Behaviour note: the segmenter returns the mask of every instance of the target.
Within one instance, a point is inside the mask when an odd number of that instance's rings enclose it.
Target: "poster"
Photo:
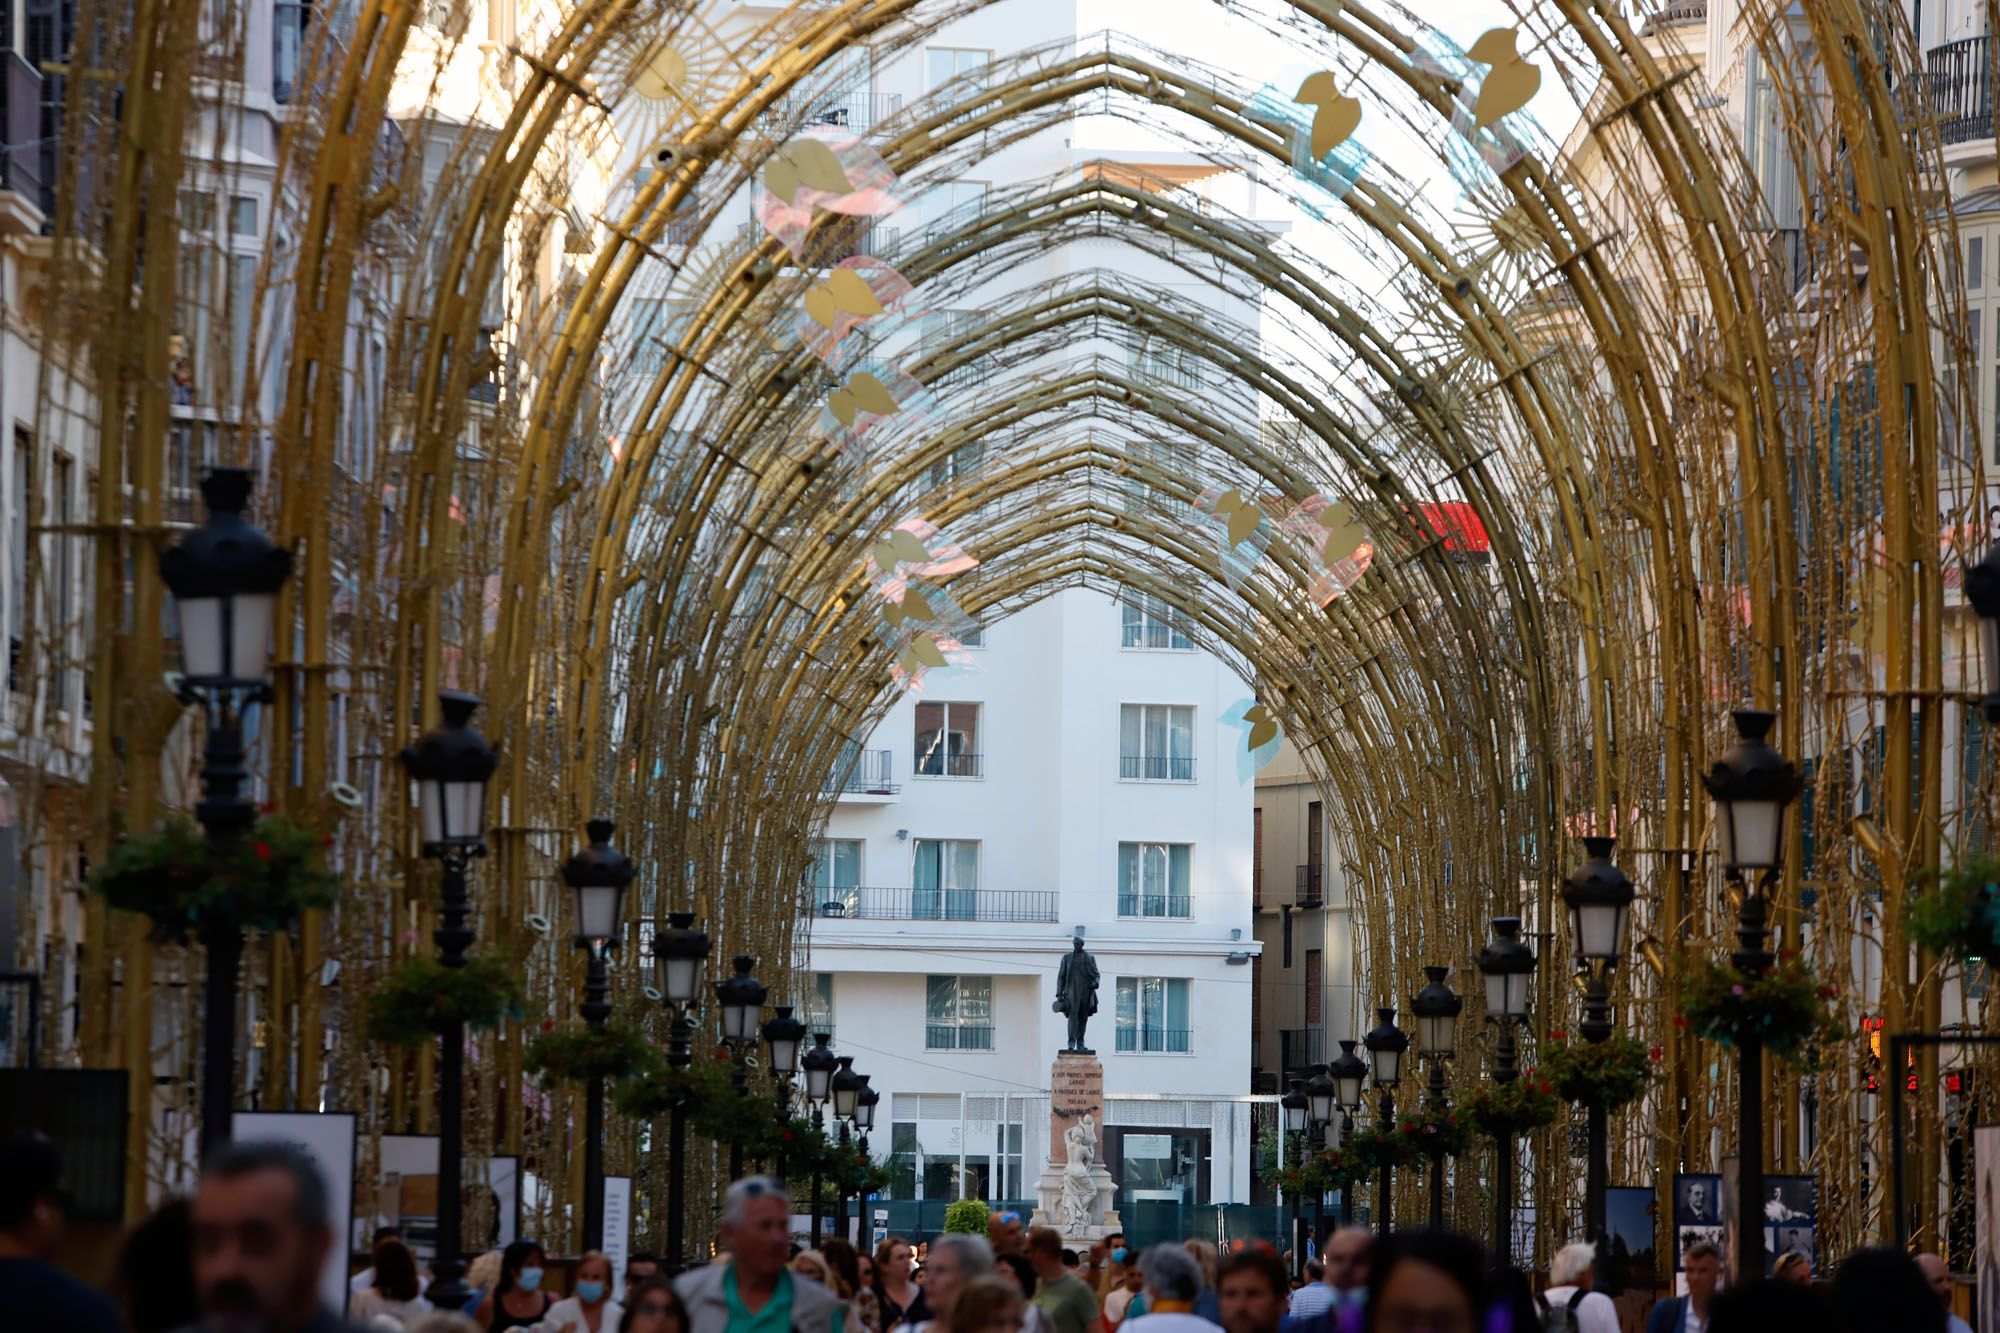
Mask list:
[[[402,1229],[404,1239],[422,1263],[434,1259],[437,1209],[437,1138],[429,1135],[383,1135],[381,1141],[374,1205],[368,1216],[357,1217],[353,1242],[356,1252],[366,1252],[375,1228],[391,1224]],[[486,1184],[493,1220],[484,1236],[468,1232],[465,1243],[467,1261],[485,1250],[504,1246],[518,1237],[521,1195],[519,1160],[509,1155],[486,1159]],[[469,1200],[477,1170],[477,1159],[468,1159],[464,1167]]]
[[[610,1287],[613,1292],[623,1292],[623,1276],[629,1250],[632,1184],[631,1178],[608,1176],[603,1179],[602,1218],[603,1226],[603,1251],[610,1263],[612,1273]]]
[[[1816,1187],[1812,1175],[1784,1176],[1766,1175],[1763,1186],[1763,1206],[1767,1273],[1774,1266],[1777,1258],[1790,1251],[1798,1251],[1808,1258],[1815,1273],[1820,1270],[1815,1245],[1816,1219]]]
[[[2000,1125],[1975,1126],[1972,1132],[1976,1186],[1975,1271],[1977,1284],[1975,1306],[1978,1333],[2000,1333]]]
[[[230,1134],[234,1142],[286,1142],[302,1150],[320,1167],[327,1191],[329,1217],[336,1237],[350,1233],[353,1225],[355,1169],[357,1152],[355,1116],[351,1113],[273,1112],[234,1111]],[[338,1244],[331,1245],[320,1275],[321,1302],[326,1308],[344,1313],[349,1293],[348,1256]]]
[[[1674,1180],[1673,1270],[1677,1275],[1684,1271],[1683,1255],[1688,1247],[1698,1242],[1707,1242],[1722,1250],[1724,1246],[1724,1229],[1720,1174],[1676,1173]],[[1685,1290],[1684,1283],[1677,1277],[1676,1292]]]
[[[1607,1244],[1600,1250],[1596,1288],[1614,1295],[1633,1285],[1652,1288],[1660,1268],[1656,1248],[1656,1219],[1659,1204],[1654,1190],[1646,1187],[1613,1187],[1606,1187],[1606,1216]]]

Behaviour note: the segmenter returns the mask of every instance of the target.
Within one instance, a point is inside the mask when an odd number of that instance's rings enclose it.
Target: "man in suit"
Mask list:
[[[1701,1333],[1708,1325],[1710,1307],[1721,1277],[1721,1254],[1715,1246],[1705,1241],[1699,1241],[1689,1246],[1682,1256],[1688,1290],[1686,1295],[1665,1299],[1655,1304],[1648,1319],[1646,1333]]]
[[[1695,1180],[1687,1184],[1683,1221],[1707,1223],[1717,1220],[1708,1195],[1708,1186],[1705,1181]]]

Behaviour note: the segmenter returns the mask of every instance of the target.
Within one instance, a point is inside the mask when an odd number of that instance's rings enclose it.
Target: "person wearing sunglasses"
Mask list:
[[[995,1255],[1027,1252],[1027,1240],[1024,1234],[1022,1218],[1018,1211],[1006,1210],[989,1215],[987,1226],[988,1241]]]

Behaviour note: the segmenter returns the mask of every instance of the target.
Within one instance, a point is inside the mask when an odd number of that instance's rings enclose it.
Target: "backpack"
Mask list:
[[[1542,1314],[1542,1326],[1546,1333],[1576,1333],[1581,1328],[1577,1312],[1580,1304],[1589,1291],[1579,1286],[1562,1307],[1551,1307],[1545,1295],[1537,1294],[1535,1298]]]

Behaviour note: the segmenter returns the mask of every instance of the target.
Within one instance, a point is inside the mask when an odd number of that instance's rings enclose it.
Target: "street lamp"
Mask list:
[[[865,1167],[869,1164],[870,1156],[868,1135],[874,1126],[877,1108],[881,1099],[880,1092],[872,1088],[864,1088],[856,1104],[855,1124],[858,1132],[858,1151]],[[858,1234],[865,1237],[869,1234],[868,1205],[870,1193],[865,1177],[858,1190],[856,1221]],[[868,1077],[861,1076],[865,1084]]]
[[[832,1105],[839,1129],[838,1143],[843,1157],[851,1142],[850,1127],[861,1096],[867,1085],[867,1077],[856,1074],[853,1069],[854,1057],[840,1055],[830,1084]],[[834,1220],[835,1234],[845,1238],[847,1197],[844,1183],[837,1183]]]
[[[633,863],[609,843],[615,826],[609,819],[597,818],[587,822],[588,847],[567,859],[560,873],[573,894],[577,922],[576,945],[589,951],[582,1016],[591,1029],[601,1030],[611,1014],[606,953],[620,944],[623,897],[636,872]],[[584,1251],[601,1249],[603,1242],[603,1077],[594,1073],[586,1082],[583,1242]]]
[[[1305,1081],[1304,1093],[1308,1106],[1309,1133],[1314,1144],[1321,1149],[1339,1146],[1334,1118],[1336,1103],[1336,1089],[1325,1062],[1312,1065],[1310,1078]],[[1323,1187],[1314,1191],[1314,1244],[1323,1247],[1325,1231],[1325,1191]]]
[[[1446,986],[1447,966],[1425,966],[1427,982],[1412,998],[1412,1011],[1417,1020],[1419,1053],[1429,1067],[1426,1103],[1431,1110],[1443,1109],[1447,1104],[1444,1064],[1453,1057],[1457,1021],[1463,1007],[1463,1000]],[[1443,1151],[1432,1151],[1430,1226],[1441,1229],[1443,1223]]]
[[[732,959],[733,974],[715,985],[722,1021],[722,1036],[731,1058],[733,1088],[738,1094],[748,1096],[747,1062],[759,1036],[759,1019],[769,990],[751,973],[756,959],[747,955],[738,955]],[[743,1178],[742,1137],[734,1133],[731,1137],[729,1163],[731,1181]]]
[[[1576,966],[1583,985],[1583,1019],[1578,1030],[1585,1041],[1598,1045],[1612,1036],[1610,973],[1620,959],[1626,923],[1635,892],[1632,882],[1610,858],[1615,839],[1601,835],[1582,838],[1588,858],[1566,879],[1562,894],[1569,915]],[[1597,1099],[1587,1102],[1588,1148],[1585,1207],[1586,1237],[1600,1243],[1606,1235],[1605,1192],[1607,1183],[1606,1108]]]
[[[1529,1011],[1536,958],[1531,949],[1519,939],[1520,919],[1511,915],[1492,919],[1494,938],[1480,951],[1475,961],[1485,983],[1487,1019],[1499,1028],[1492,1079],[1502,1086],[1519,1078],[1515,1030]],[[1496,1140],[1496,1185],[1494,1195],[1493,1247],[1499,1265],[1510,1264],[1515,1164],[1513,1135],[1504,1132]]]
[[[1739,948],[1731,953],[1733,965],[1747,977],[1761,976],[1774,961],[1767,947],[1768,889],[1779,873],[1784,845],[1784,813],[1802,787],[1799,770],[1765,740],[1776,719],[1773,712],[1745,708],[1734,713],[1738,742],[1713,763],[1702,779],[1715,805],[1715,821],[1725,875],[1740,885]],[[1754,1281],[1764,1274],[1763,1203],[1762,1041],[1753,1036],[1738,1041],[1739,1090],[1738,1199],[1739,1214],[1736,1282]],[[1982,619],[1983,635],[1993,623]]]
[[[1375,1085],[1380,1093],[1378,1128],[1383,1134],[1394,1131],[1394,1091],[1399,1083],[1403,1057],[1410,1044],[1409,1038],[1394,1022],[1395,1006],[1378,1007],[1378,1025],[1364,1036],[1363,1043],[1368,1051]],[[1379,1221],[1379,1233],[1386,1236],[1392,1227],[1392,1168],[1385,1163],[1381,1169],[1381,1211]]]
[[[762,1035],[767,1045],[775,1087],[777,1122],[781,1130],[790,1123],[789,1103],[792,1081],[799,1069],[801,1047],[807,1032],[806,1024],[793,1017],[793,1005],[779,1005],[774,1008],[774,1016],[763,1024]],[[782,1182],[786,1177],[786,1163],[781,1139],[774,1165],[774,1175]]]
[[[805,1075],[806,1097],[812,1108],[812,1118],[816,1129],[822,1125],[825,1105],[831,1100],[832,1079],[840,1070],[840,1061],[829,1048],[830,1033],[816,1031],[814,1035],[815,1046],[802,1057],[801,1066]],[[822,1165],[816,1156],[811,1169],[811,1197],[810,1210],[812,1242],[816,1245],[821,1238],[822,1204]]]
[[[207,717],[201,796],[195,810],[213,848],[237,840],[256,822],[256,807],[242,789],[252,780],[246,764],[241,715],[250,703],[268,699],[272,634],[277,596],[290,571],[292,555],[243,517],[252,485],[248,470],[218,467],[205,475],[200,486],[209,511],[203,524],[160,555],[158,565],[178,614],[183,672],[182,702],[199,703]],[[229,1139],[233,1097],[236,1007],[243,943],[241,931],[216,925],[202,929],[205,963],[201,1140],[204,1153]]]
[[[1288,1079],[1289,1090],[1280,1100],[1288,1143],[1293,1145],[1291,1154],[1301,1166],[1306,1162],[1308,1152],[1306,1141],[1309,1105],[1301,1079]],[[1300,1199],[1298,1190],[1289,1190],[1291,1248],[1295,1258],[1295,1276],[1304,1276],[1305,1251],[1300,1232]]]
[[[1979,620],[1979,646],[1986,692],[1980,703],[1988,723],[2000,724],[2000,543],[1990,547],[1981,559],[1964,571],[1963,584],[1967,599]]]
[[[701,970],[712,946],[705,932],[695,927],[693,912],[673,912],[668,915],[668,929],[655,932],[653,944],[663,1001],[671,1017],[667,1059],[671,1067],[683,1070],[691,1065],[695,1002],[699,999]],[[672,1160],[668,1183],[668,1262],[676,1271],[685,1265],[687,1256],[684,1249],[686,1108],[684,1100],[677,1098],[670,1111],[670,1149]]]
[[[1353,1131],[1353,1116],[1362,1106],[1364,1083],[1368,1074],[1368,1064],[1356,1053],[1357,1041],[1341,1040],[1341,1053],[1330,1065],[1328,1076],[1335,1089],[1335,1098],[1342,1111],[1341,1131],[1343,1144]],[[1353,1187],[1351,1182],[1342,1187],[1342,1225],[1350,1225],[1353,1220]]]
[[[438,694],[442,723],[401,752],[400,760],[416,787],[423,854],[441,862],[440,923],[433,936],[445,968],[461,968],[475,936],[467,921],[470,907],[465,873],[471,858],[485,854],[484,819],[487,787],[500,756],[470,724],[480,701],[475,695],[447,690]],[[462,1023],[454,1018],[443,1025],[440,1071],[437,1224],[432,1290],[445,1309],[459,1308],[471,1294],[461,1281],[461,1193],[464,1036]]]

